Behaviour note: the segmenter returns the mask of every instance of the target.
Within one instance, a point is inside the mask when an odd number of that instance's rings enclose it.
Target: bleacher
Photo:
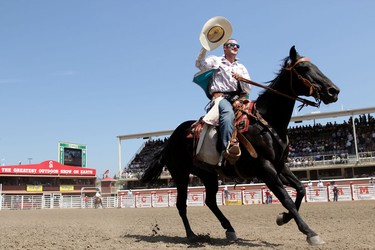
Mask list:
[[[162,148],[166,141],[167,141],[167,137],[166,139],[149,140],[144,144],[142,146],[141,150],[138,151],[128,166],[124,169],[123,173],[123,177],[126,178],[132,178],[134,177],[139,178],[141,174],[142,174],[147,162],[151,160],[153,156],[153,152],[155,152]]]

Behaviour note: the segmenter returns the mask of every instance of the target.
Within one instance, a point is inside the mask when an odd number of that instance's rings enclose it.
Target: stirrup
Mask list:
[[[231,165],[235,165],[235,164],[241,155],[241,151],[239,146],[239,142],[237,140],[229,143],[225,151],[224,156],[226,160],[228,160]]]

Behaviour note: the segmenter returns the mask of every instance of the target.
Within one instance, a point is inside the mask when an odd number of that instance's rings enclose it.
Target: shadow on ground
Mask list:
[[[190,248],[194,248],[205,247],[206,245],[219,246],[235,246],[251,248],[257,247],[262,248],[275,248],[280,247],[280,245],[271,243],[264,241],[259,242],[255,243],[248,240],[243,239],[239,238],[238,240],[234,241],[229,241],[225,239],[217,238],[213,238],[208,235],[198,235],[197,240],[193,242],[189,242],[185,237],[174,236],[152,235],[151,236],[143,235],[125,234],[120,237],[125,238],[131,238],[135,240],[135,242],[161,243],[172,244],[183,244]]]

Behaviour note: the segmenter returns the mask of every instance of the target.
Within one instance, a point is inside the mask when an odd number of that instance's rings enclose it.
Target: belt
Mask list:
[[[213,93],[212,94],[212,98],[215,99],[219,97],[223,97],[224,95],[224,93],[219,92],[215,92]]]
[[[238,92],[216,92],[212,93],[212,98],[224,97],[225,98],[232,97],[239,94]]]

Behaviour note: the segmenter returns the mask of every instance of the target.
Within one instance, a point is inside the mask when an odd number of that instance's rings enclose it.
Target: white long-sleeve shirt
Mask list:
[[[232,76],[232,72],[239,73],[243,78],[250,79],[249,73],[246,68],[243,64],[239,63],[237,58],[235,62],[231,63],[223,56],[220,57],[212,55],[205,58],[206,50],[202,49],[197,58],[196,63],[196,67],[202,71],[206,71],[212,69],[218,69],[213,75],[212,79],[209,86],[209,93],[211,94],[215,92],[229,92],[238,91],[237,87],[238,81]],[[252,86],[246,83],[240,82],[242,90],[249,94]]]

